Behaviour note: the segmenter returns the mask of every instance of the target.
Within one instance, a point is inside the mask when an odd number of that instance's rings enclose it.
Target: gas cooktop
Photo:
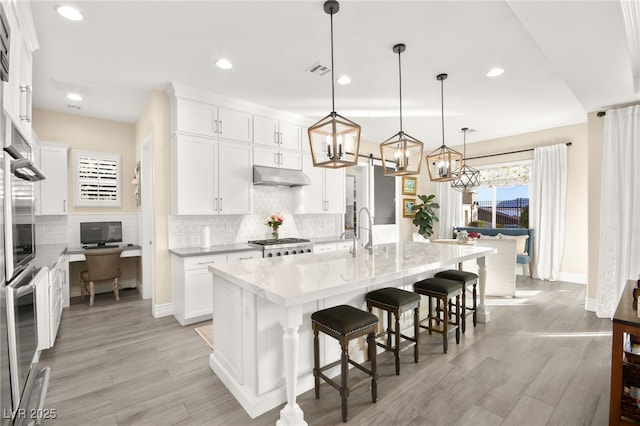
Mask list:
[[[256,240],[248,241],[249,244],[254,244],[262,246],[282,245],[285,244],[308,243],[311,241],[307,239],[293,238],[279,238],[278,240],[274,239]]]

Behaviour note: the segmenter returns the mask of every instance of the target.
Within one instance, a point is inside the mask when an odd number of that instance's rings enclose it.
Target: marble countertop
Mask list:
[[[180,257],[186,257],[207,255],[216,254],[221,254],[245,251],[254,250],[262,251],[262,248],[257,248],[248,244],[235,244],[231,245],[227,245],[211,246],[207,248],[189,248],[169,249],[169,252]]]
[[[211,265],[209,269],[215,276],[219,276],[241,287],[260,295],[281,306],[292,306],[344,293],[369,286],[415,275],[451,266],[463,261],[478,258],[495,252],[494,248],[460,245],[438,244],[427,244],[409,241],[402,241],[397,243],[376,245],[372,253],[360,247],[355,257],[345,252],[310,253],[299,255],[246,260],[240,263]]]
[[[37,244],[36,247],[36,255],[34,265],[37,268],[41,268],[45,266],[51,269],[62,255],[64,254],[67,248],[67,244]]]

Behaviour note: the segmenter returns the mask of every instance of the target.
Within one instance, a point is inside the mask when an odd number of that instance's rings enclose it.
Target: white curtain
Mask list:
[[[535,148],[533,161],[531,166],[529,187],[530,195],[530,227],[534,229],[533,240],[533,277],[554,281],[558,279],[559,271],[564,249],[566,192],[567,180],[567,148],[565,144],[560,144],[545,147]]]
[[[600,235],[596,311],[599,317],[612,317],[627,280],[637,278],[640,271],[640,105],[608,111],[605,116],[600,209]]]
[[[462,197],[462,193],[451,187],[450,182],[437,182],[436,201],[440,206],[438,217],[439,218],[438,227],[438,238],[452,238],[453,226],[463,226]]]

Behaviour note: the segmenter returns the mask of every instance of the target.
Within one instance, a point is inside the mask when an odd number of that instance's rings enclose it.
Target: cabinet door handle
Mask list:
[[[222,203],[222,197],[220,197],[219,200],[220,204],[219,205],[219,211],[222,211],[223,210]]]
[[[252,257],[250,256],[248,257],[241,257],[237,259],[239,260],[243,260],[252,259]]]
[[[280,165],[283,165],[283,153],[279,153],[280,159]]]
[[[223,121],[221,120],[219,120],[219,135],[222,135],[223,131]]]
[[[20,106],[19,117],[22,121],[31,122],[30,110],[30,106],[31,102],[30,100],[31,88],[29,85],[20,85]]]
[[[279,164],[279,159],[277,151],[275,154],[274,152],[274,162],[276,165]]]
[[[218,209],[218,198],[216,197],[214,197],[214,203],[215,203],[214,207],[214,211],[217,211]]]
[[[214,134],[217,134],[218,132],[218,121],[219,120],[215,119],[213,121],[213,129],[212,129]]]
[[[283,142],[283,133],[281,132],[279,132],[279,144],[282,144]]]
[[[209,261],[207,262],[198,262],[199,266],[200,265],[212,264],[216,262],[214,261]]]
[[[66,200],[63,200],[63,212],[66,212],[67,211],[66,204]]]
[[[274,142],[275,144],[279,144],[278,135],[277,129],[276,131],[274,128]]]

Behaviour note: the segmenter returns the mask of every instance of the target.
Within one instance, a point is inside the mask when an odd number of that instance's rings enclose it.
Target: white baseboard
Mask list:
[[[566,272],[561,272],[560,271],[558,280],[561,281],[587,285],[588,280],[588,278],[587,274],[570,273]]]
[[[585,310],[588,311],[592,312],[596,312],[596,302],[597,302],[595,298],[585,298]]]
[[[173,315],[173,303],[167,303],[163,304],[153,304],[152,307],[152,314],[154,318],[159,318]]]

